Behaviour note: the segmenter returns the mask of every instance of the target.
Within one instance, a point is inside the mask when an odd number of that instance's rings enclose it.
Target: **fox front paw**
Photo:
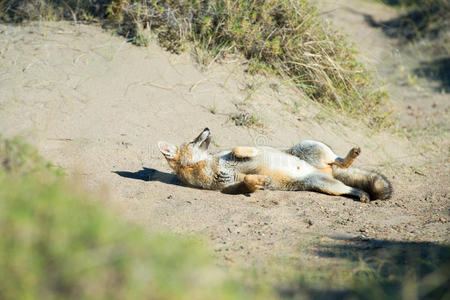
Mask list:
[[[232,152],[235,157],[238,158],[251,158],[255,157],[259,154],[259,150],[257,148],[251,147],[246,147],[238,146],[240,147],[235,147]]]
[[[272,181],[270,177],[269,176],[261,175],[246,175],[244,181],[248,184],[254,185],[257,186],[261,186],[261,187],[269,185]]]

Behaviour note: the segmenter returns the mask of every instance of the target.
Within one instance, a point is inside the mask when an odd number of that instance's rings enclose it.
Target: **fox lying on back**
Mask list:
[[[224,151],[214,155],[208,154],[207,150],[210,143],[211,133],[209,129],[205,128],[200,135],[191,142],[178,146],[163,142],[158,143],[159,148],[171,167],[182,181],[189,185],[206,189],[220,190],[226,193],[250,193],[262,188],[277,190],[315,191],[333,195],[346,195],[357,199],[363,202],[379,199],[387,200],[391,195],[392,191],[390,182],[382,175],[377,173],[350,167],[353,162],[360,153],[360,149],[356,147],[351,149],[345,158],[338,157],[329,147],[320,142],[307,140],[301,142],[292,148],[280,149],[268,147],[236,147],[230,151]]]

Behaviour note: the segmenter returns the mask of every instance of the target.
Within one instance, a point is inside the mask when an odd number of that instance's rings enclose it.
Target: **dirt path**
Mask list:
[[[418,132],[417,137],[408,139],[398,134],[374,133],[360,123],[326,111],[319,106],[299,97],[298,92],[274,78],[261,78],[245,75],[241,59],[235,58],[201,72],[189,54],[175,55],[166,53],[153,43],[147,48],[134,47],[122,39],[95,26],[73,25],[66,23],[43,23],[20,26],[0,25],[0,132],[7,137],[19,135],[36,145],[43,156],[66,169],[69,175],[79,179],[93,192],[105,194],[110,204],[125,217],[150,229],[159,228],[184,233],[196,233],[207,237],[218,255],[231,265],[251,264],[262,265],[277,257],[286,257],[314,264],[325,264],[334,259],[317,255],[313,250],[321,240],[341,244],[354,237],[384,240],[449,242],[449,189],[448,97],[427,89],[428,97],[387,79],[387,89],[391,92],[403,126]],[[288,146],[304,139],[317,139],[325,142],[341,155],[356,144],[362,147],[362,155],[356,164],[360,167],[379,170],[393,182],[395,193],[391,200],[362,204],[343,197],[334,197],[308,192],[278,192],[260,191],[248,197],[242,195],[234,196],[179,186],[155,145],[160,139],[179,144],[192,138],[207,125],[213,133],[212,151],[238,145],[259,145]],[[335,21],[341,26],[352,29],[349,33],[361,46],[362,55],[371,58],[383,77],[388,73],[382,67],[386,57],[392,54],[394,46],[377,28],[370,27],[358,11],[367,9],[353,5],[352,9],[332,7]],[[244,111],[263,125],[252,129],[235,125],[228,115]],[[443,124],[439,132],[432,137],[424,130],[428,121]],[[435,102],[440,112],[435,113]],[[421,114],[411,115],[417,109]]]
[[[330,20],[338,27],[348,34],[349,40],[354,43],[356,48],[359,52],[360,59],[373,68],[373,70],[390,95],[399,117],[399,129],[409,132],[418,130],[427,133],[442,135],[449,130],[448,121],[450,104],[447,86],[441,86],[438,80],[431,80],[417,75],[417,69],[426,64],[434,58],[429,51],[423,51],[419,41],[412,42],[408,45],[401,45],[398,40],[385,33],[389,31],[388,24],[400,16],[403,12],[373,1],[348,0],[344,2],[335,0],[319,0],[323,18]],[[428,40],[422,43],[430,43]],[[391,27],[391,31],[396,29]]]

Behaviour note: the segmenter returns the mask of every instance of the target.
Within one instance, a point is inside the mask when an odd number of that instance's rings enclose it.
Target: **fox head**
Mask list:
[[[163,141],[158,142],[159,149],[164,156],[168,162],[171,168],[178,173],[181,168],[191,166],[201,161],[205,160],[208,156],[207,150],[209,146],[211,139],[211,133],[209,129],[205,128],[193,141],[177,146],[171,144]]]

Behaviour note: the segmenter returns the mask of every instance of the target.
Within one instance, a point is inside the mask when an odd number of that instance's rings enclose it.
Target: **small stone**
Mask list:
[[[446,223],[447,221],[447,219],[443,217],[439,218],[439,221],[443,223]]]
[[[314,224],[312,220],[310,219],[308,219],[307,222],[308,225],[311,226]]]
[[[168,199],[172,199],[173,197],[174,196],[170,195],[166,198]]]

